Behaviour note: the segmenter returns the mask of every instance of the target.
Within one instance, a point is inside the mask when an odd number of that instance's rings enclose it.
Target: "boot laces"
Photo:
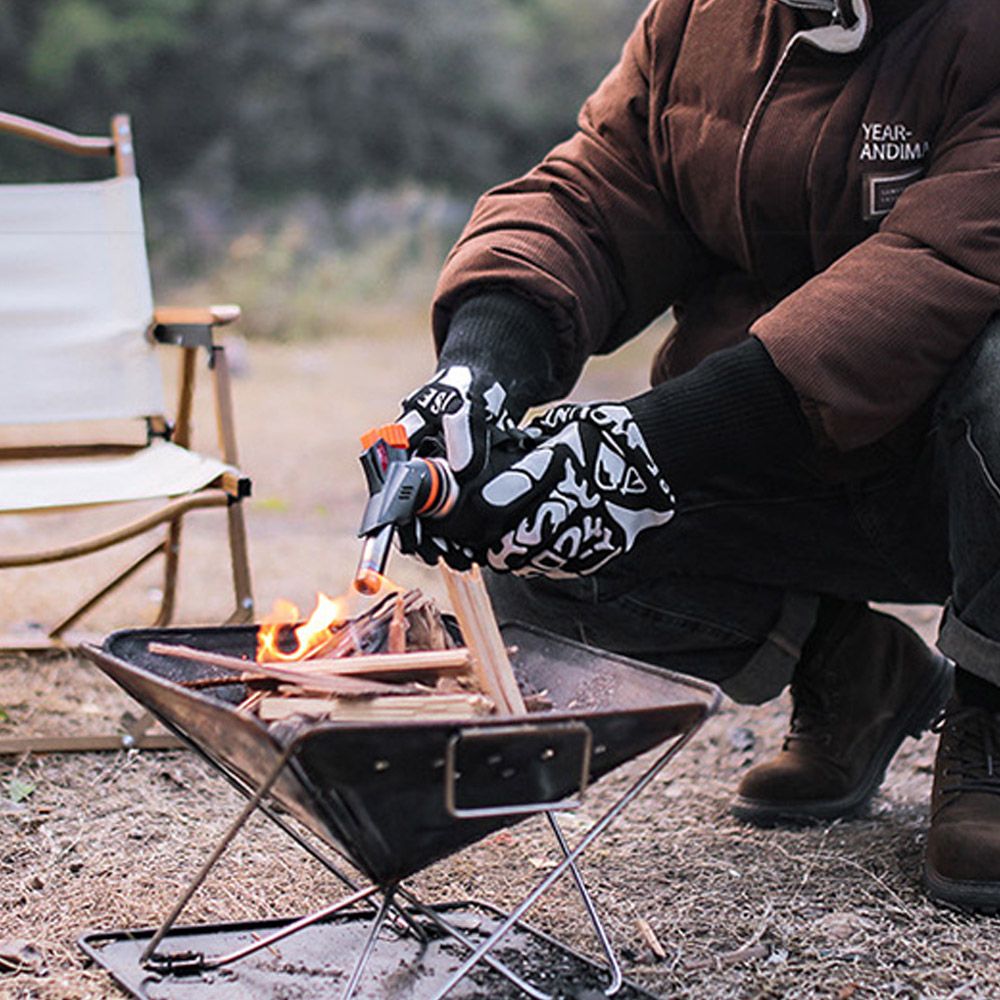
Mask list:
[[[793,680],[792,689],[793,710],[789,731],[785,736],[784,747],[787,751],[794,742],[828,746],[832,738],[832,727],[835,722],[834,706],[836,701],[833,679],[827,676]]]
[[[931,727],[932,731],[943,734],[939,751],[943,764],[943,778],[941,790],[944,795],[953,796],[964,792],[993,794],[1000,795],[1000,715],[975,706],[947,707]]]

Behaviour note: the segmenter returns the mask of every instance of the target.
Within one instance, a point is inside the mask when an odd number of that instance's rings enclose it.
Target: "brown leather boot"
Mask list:
[[[1000,909],[1000,713],[973,706],[965,706],[953,698],[937,727],[942,732],[936,760],[931,807],[931,824],[925,853],[924,874],[925,888],[932,899],[961,910],[997,913]]]
[[[953,671],[949,661],[929,648],[913,630],[893,617],[873,611],[864,604],[827,602],[795,672],[791,686],[794,715],[781,752],[773,759],[749,770],[740,783],[732,810],[737,817],[759,825],[820,821],[853,815],[862,810],[882,782],[886,768],[906,735],[920,736],[950,695]]]

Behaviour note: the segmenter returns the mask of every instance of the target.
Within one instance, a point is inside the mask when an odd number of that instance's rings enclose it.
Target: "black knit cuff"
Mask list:
[[[514,293],[490,292],[467,300],[456,311],[451,321],[439,361],[442,366],[461,364],[490,374],[503,385],[508,394],[507,407],[513,418],[518,421],[529,407],[553,398],[556,388],[554,372],[557,340],[553,325],[547,313],[541,308]]]
[[[711,473],[734,468],[748,468],[800,457],[811,444],[811,435],[794,391],[774,364],[766,349],[757,338],[751,337],[741,345],[715,353],[684,375],[674,378],[627,402],[646,440],[651,453],[670,484],[698,483]]]

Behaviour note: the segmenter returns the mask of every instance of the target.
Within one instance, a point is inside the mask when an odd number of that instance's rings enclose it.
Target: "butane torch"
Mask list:
[[[358,534],[364,540],[354,583],[355,589],[363,594],[373,594],[378,591],[397,527],[412,521],[414,517],[442,517],[451,511],[458,497],[458,485],[450,468],[442,457],[410,457],[408,435],[402,424],[390,424],[370,431],[361,438],[363,451],[360,459],[367,481],[369,497]]]

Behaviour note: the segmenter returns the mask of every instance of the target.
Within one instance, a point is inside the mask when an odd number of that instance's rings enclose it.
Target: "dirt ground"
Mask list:
[[[997,921],[972,919],[932,906],[919,885],[934,738],[905,742],[867,818],[802,830],[758,831],[738,824],[726,811],[740,773],[778,747],[788,711],[783,700],[753,710],[726,703],[678,759],[587,854],[583,868],[631,978],[657,996],[723,998],[1000,998],[1000,939]],[[87,929],[145,926],[158,922],[175,893],[240,807],[237,795],[190,752],[121,753],[0,759],[0,969],[20,938],[26,971],[0,974],[0,998],[77,1000],[122,996],[102,969],[88,967],[74,941]],[[355,459],[358,432],[394,415],[396,401],[427,372],[431,355],[422,334],[408,339],[338,339],[319,344],[241,348],[235,388],[242,462],[256,482],[248,513],[256,596],[261,612],[282,596],[308,608],[317,590],[342,591],[358,554],[354,531],[364,498]],[[306,912],[340,893],[337,883],[264,820],[251,822],[184,915],[187,920],[232,920]],[[113,730],[138,709],[92,668],[69,656],[0,658],[1,733]],[[492,837],[421,875],[415,882],[436,899],[479,898],[508,905],[543,875],[555,857],[546,827],[530,820]],[[78,561],[53,570],[8,572],[0,576],[0,631],[53,619],[127,558],[122,552]],[[218,622],[229,612],[228,568],[217,513],[192,515],[185,534],[178,619],[185,622]],[[614,398],[642,388],[649,340],[593,368],[580,396]],[[151,569],[87,621],[97,634],[151,620],[159,591]],[[530,913],[531,921],[590,954],[596,948],[570,890],[561,884]],[[0,520],[0,550],[70,537],[64,517]],[[644,765],[640,759],[593,788],[580,812],[564,818],[571,840]],[[397,581],[440,594],[429,573],[397,556],[389,570]],[[896,609],[932,639],[937,608]],[[636,927],[648,921],[667,956],[658,960]],[[199,438],[209,441],[213,422],[204,405],[199,411]]]

